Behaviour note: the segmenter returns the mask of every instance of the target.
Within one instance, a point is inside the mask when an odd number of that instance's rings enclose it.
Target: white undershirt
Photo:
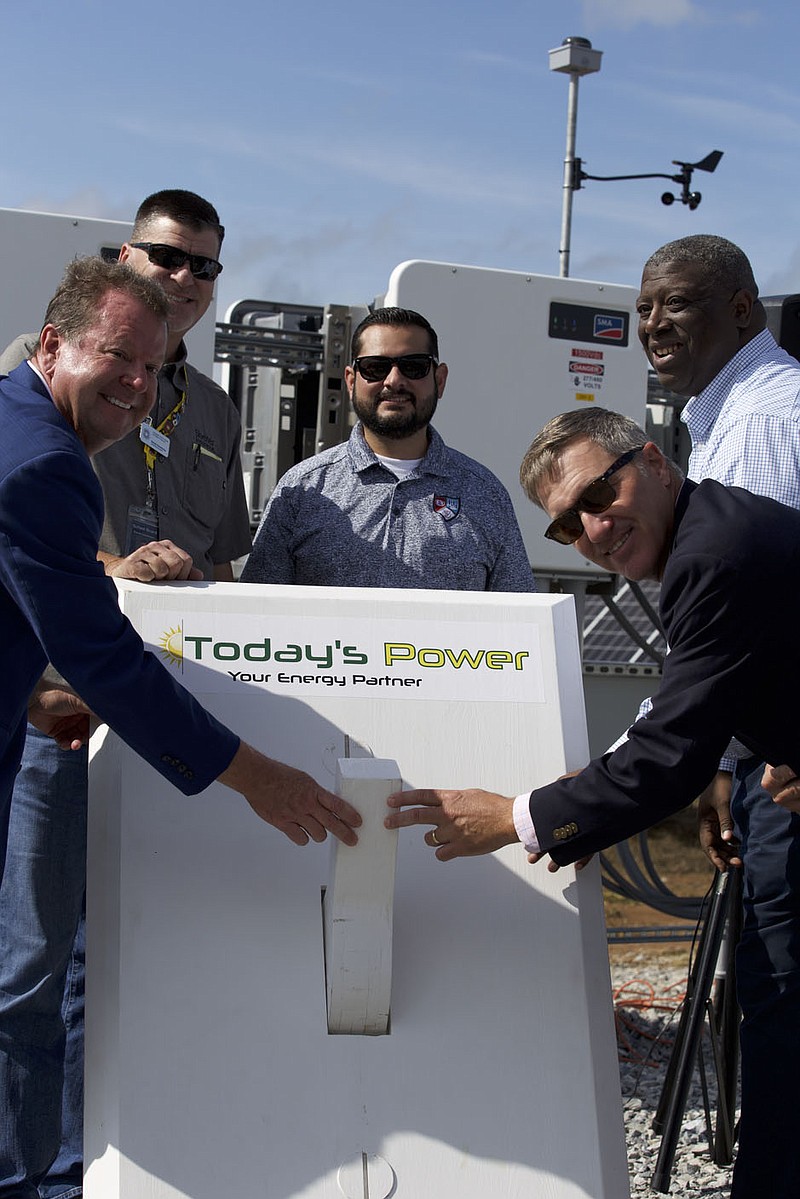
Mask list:
[[[394,474],[399,479],[405,478],[411,473],[418,468],[424,457],[413,459],[396,459],[380,455],[376,455],[380,463]]]

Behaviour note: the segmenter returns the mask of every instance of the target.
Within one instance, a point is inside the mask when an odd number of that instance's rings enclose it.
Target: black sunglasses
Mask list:
[[[407,380],[419,380],[424,378],[430,373],[431,367],[439,364],[433,355],[420,353],[392,357],[375,355],[358,357],[353,360],[353,369],[359,373],[365,381],[373,383],[382,382],[389,374],[395,365]]]
[[[582,536],[584,529],[580,513],[598,514],[609,508],[616,498],[616,491],[609,479],[645,447],[639,446],[628,451],[615,460],[604,473],[590,482],[572,507],[557,516],[545,531],[545,537],[565,545],[573,544]]]
[[[198,279],[212,281],[216,279],[223,270],[222,263],[208,256],[191,254],[180,248],[161,243],[139,242],[130,244],[146,252],[151,263],[169,271],[175,271],[188,263],[191,274]]]

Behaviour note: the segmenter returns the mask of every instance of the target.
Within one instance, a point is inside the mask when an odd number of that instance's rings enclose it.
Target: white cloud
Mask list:
[[[664,98],[665,104],[695,121],[701,118],[705,126],[713,125],[721,129],[732,130],[739,135],[747,131],[756,138],[762,138],[767,141],[794,144],[800,134],[800,120],[793,111],[780,111],[770,106],[737,99],[721,98],[698,94],[674,94]]]
[[[235,125],[177,122],[158,130],[137,117],[126,118],[122,132],[128,136],[162,140],[173,146],[206,148],[211,142],[229,157],[252,160],[271,170],[279,161],[284,171],[318,180],[324,167],[331,187],[340,186],[337,175],[351,187],[355,178],[383,185],[393,193],[426,197],[441,202],[484,205],[491,204],[532,211],[540,207],[539,193],[528,169],[523,165],[518,172],[501,171],[494,162],[469,161],[468,151],[440,144],[426,155],[417,140],[388,130],[383,133],[380,155],[370,156],[348,142],[336,141],[325,135],[297,130],[286,133],[278,129],[252,132]],[[413,169],[407,168],[397,164],[413,164]]]
[[[755,7],[732,11],[729,3],[717,12],[712,12],[707,5],[693,0],[583,0],[582,6],[584,19],[589,26],[620,29],[628,31],[638,26],[651,25],[663,28],[672,28],[685,24],[710,26],[724,24],[751,27],[762,21],[764,15]]]
[[[773,246],[768,247],[774,255],[782,260],[778,262],[767,263],[766,268],[757,278],[761,295],[790,294],[797,294],[800,288],[800,248],[796,243],[792,249],[787,246],[776,252]]]
[[[538,73],[540,69],[540,63],[532,64],[531,60],[523,60],[500,53],[474,50],[466,50],[464,51],[456,51],[455,57],[460,63],[480,68],[499,69],[503,71],[515,71],[527,74]]]
[[[678,113],[685,122],[670,134],[670,153],[676,136],[684,137],[688,129],[694,141],[710,137],[725,151],[723,139],[735,134],[737,146],[744,144],[744,139],[752,138],[755,145],[764,146],[769,143],[794,144],[800,136],[800,93],[796,88],[774,85],[756,78],[750,81],[740,75],[734,82],[725,74],[654,69],[644,81],[614,81],[615,96],[623,102],[646,108],[651,103],[656,90],[661,112]],[[709,151],[701,149],[698,158]]]
[[[707,17],[693,0],[630,0],[583,0],[583,12],[585,21],[589,24],[628,30],[642,24],[649,24],[662,27],[672,27],[687,23],[702,23]]]
[[[132,206],[123,206],[111,200],[107,194],[99,188],[87,187],[56,196],[51,192],[39,191],[30,191],[20,197],[19,201],[14,206],[28,211],[127,221],[131,220],[138,201]]]

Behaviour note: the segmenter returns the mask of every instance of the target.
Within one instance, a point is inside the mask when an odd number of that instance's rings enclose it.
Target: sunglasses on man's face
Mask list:
[[[359,373],[365,381],[372,383],[381,382],[386,379],[395,365],[406,379],[413,381],[424,379],[430,372],[431,367],[438,364],[434,356],[429,354],[408,354],[397,357],[392,357],[375,355],[358,357],[353,360],[353,369]]]
[[[176,271],[188,263],[191,274],[198,280],[214,281],[223,270],[222,264],[213,258],[203,255],[191,254],[180,248],[161,243],[139,242],[130,245],[146,252],[150,262],[170,272]]]
[[[572,507],[557,516],[545,531],[545,537],[565,545],[573,544],[584,534],[584,528],[580,513],[584,512],[595,515],[603,512],[609,508],[616,498],[616,491],[609,479],[645,447],[639,446],[628,451],[615,460],[604,473],[589,483]]]

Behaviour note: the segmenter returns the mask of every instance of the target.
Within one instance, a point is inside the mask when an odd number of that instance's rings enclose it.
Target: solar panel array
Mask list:
[[[583,660],[585,664],[601,664],[609,663],[633,666],[659,666],[666,651],[666,643],[662,633],[655,625],[652,616],[636,595],[637,588],[653,612],[657,613],[659,585],[653,582],[642,582],[633,587],[622,578],[609,607],[601,595],[587,594],[584,618]],[[637,638],[624,628],[614,609],[618,610],[619,615],[632,626]]]

